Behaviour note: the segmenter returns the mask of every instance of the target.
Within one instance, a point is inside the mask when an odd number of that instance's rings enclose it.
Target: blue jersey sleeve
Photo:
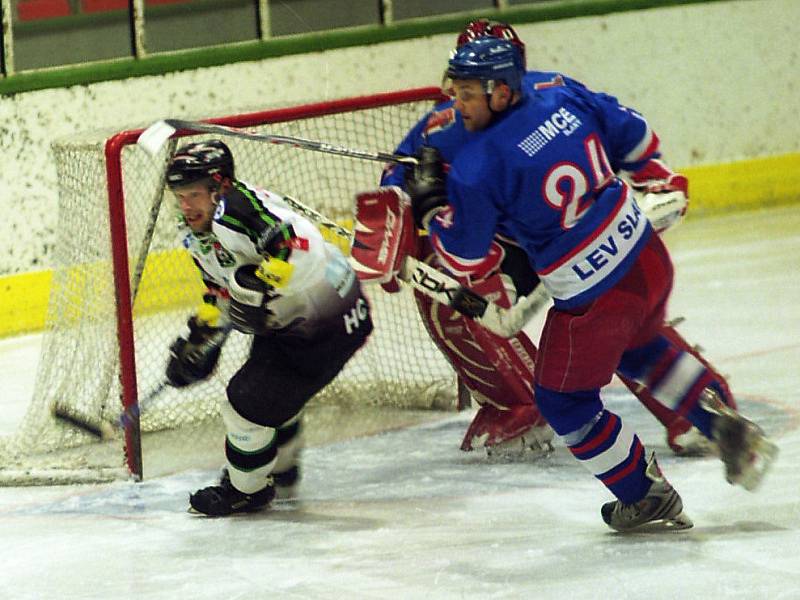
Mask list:
[[[583,92],[576,90],[576,94],[585,96],[591,94],[591,101],[602,123],[607,142],[606,149],[612,170],[616,172],[621,170],[636,171],[649,160],[659,156],[658,149],[659,140],[644,117],[634,109],[621,105],[616,97],[603,93],[592,92],[584,88]]]
[[[659,157],[658,146],[658,138],[642,115],[636,111],[619,103],[617,98],[608,94],[592,91],[582,83],[558,72],[546,72],[532,71],[525,74],[523,83],[529,93],[547,95],[551,89],[566,88],[571,95],[583,102],[584,106],[596,113],[599,121],[605,124],[604,129],[607,139],[607,153],[613,170],[637,171],[650,159]]]
[[[482,271],[498,226],[498,199],[494,197],[499,186],[487,185],[486,182],[497,181],[502,171],[497,161],[498,153],[477,151],[461,154],[450,170],[447,185],[449,206],[430,222],[430,233],[433,244],[439,255],[453,272],[460,275],[467,275]]]
[[[410,156],[415,154],[423,144],[435,147],[439,150],[445,162],[450,164],[466,142],[467,143],[472,135],[464,129],[460,116],[453,107],[453,101],[448,101],[439,104],[416,123],[396,149],[396,153]],[[406,166],[394,165],[386,168],[381,180],[381,185],[395,185],[403,187]]]

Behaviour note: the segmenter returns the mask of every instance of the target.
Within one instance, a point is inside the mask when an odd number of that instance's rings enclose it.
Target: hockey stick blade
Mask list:
[[[54,417],[99,439],[106,440],[115,437],[117,430],[125,428],[132,423],[134,418],[140,414],[140,407],[146,406],[165,389],[169,382],[165,380],[160,382],[136,404],[122,411],[114,421],[108,421],[98,417],[92,417],[77,410],[73,407],[57,402],[53,404],[52,411]]]
[[[51,406],[52,413],[55,418],[88,434],[99,439],[108,439],[114,436],[115,428],[112,424],[99,418],[93,418],[76,410],[72,407],[56,402]]]
[[[141,147],[148,155],[153,156],[159,152],[169,138],[176,132],[176,128],[172,126],[162,119],[148,127],[137,139],[137,145]]]
[[[203,133],[240,138],[255,141],[280,145],[288,145],[297,148],[365,160],[396,163],[417,164],[417,158],[384,152],[378,152],[349,148],[325,142],[290,136],[268,134],[207,122],[176,119],[165,119],[154,123],[144,130],[137,140],[137,144],[152,156],[156,154],[176,131],[181,130],[188,132]]]

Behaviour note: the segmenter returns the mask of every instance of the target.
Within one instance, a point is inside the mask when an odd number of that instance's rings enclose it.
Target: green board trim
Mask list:
[[[157,54],[139,59],[125,58],[18,73],[0,80],[0,96],[30,91],[152,75],[250,61],[357,46],[362,46],[448,33],[456,35],[470,19],[485,17],[507,21],[517,25],[642,10],[659,9],[684,5],[724,2],[730,0],[562,0],[561,2],[513,7],[503,10],[485,10],[406,20],[386,26],[374,25],[275,38],[264,41],[251,41],[219,46]]]

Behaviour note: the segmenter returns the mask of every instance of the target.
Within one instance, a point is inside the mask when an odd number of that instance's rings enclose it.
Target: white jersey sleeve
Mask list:
[[[264,258],[257,248],[260,235],[277,225],[292,233],[281,241],[281,247],[288,250],[286,260],[291,266],[291,274],[285,285],[271,292],[268,323],[274,329],[294,328],[311,329],[319,326],[329,319],[336,318],[351,305],[359,290],[354,271],[337,247],[324,240],[321,234],[312,222],[291,210],[278,194],[236,182],[238,186],[221,200],[213,220],[211,233],[199,236],[190,232],[184,242],[207,279],[224,288],[229,288],[229,282],[238,268],[244,265],[259,264]]]

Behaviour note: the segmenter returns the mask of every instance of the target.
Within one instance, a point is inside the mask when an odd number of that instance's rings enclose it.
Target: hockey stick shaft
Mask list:
[[[413,257],[405,256],[399,275],[400,279],[434,300],[449,306],[460,313],[475,320],[488,330],[503,337],[511,337],[521,331],[525,324],[549,302],[550,298],[541,285],[534,289],[529,296],[521,298],[512,308],[505,309],[481,296],[452,277],[430,265]],[[317,211],[289,196],[284,196],[284,201],[294,210],[307,217],[319,227],[332,232],[342,238],[352,241],[353,234],[349,230],[330,220]]]
[[[135,404],[122,411],[115,423],[115,425],[123,429],[128,426],[141,414],[141,410],[145,408],[154,401],[170,383],[165,379],[161,381],[142,398]]]
[[[171,385],[166,377],[160,382],[135,404],[122,411],[116,421],[116,425],[123,428],[131,424],[132,421],[140,416],[145,409],[157,399],[165,388]],[[226,342],[233,328],[231,323],[227,323],[222,328],[222,337],[210,346],[214,348],[219,348]]]
[[[353,149],[325,142],[296,137],[261,133],[239,128],[206,122],[175,119],[164,119],[149,126],[139,137],[136,143],[151,155],[156,154],[161,148],[166,140],[179,130],[188,132],[203,133],[233,137],[267,143],[290,146],[308,150],[358,159],[383,162],[417,164],[416,158],[384,152]]]
[[[108,421],[101,418],[91,418],[86,415],[81,415],[70,409],[66,409],[58,404],[54,405],[53,410],[54,416],[98,438],[112,438],[116,429],[124,429],[132,425],[135,421],[161,394],[170,384],[168,380],[164,378],[134,404],[124,410],[112,421]],[[218,347],[224,344],[233,328],[229,323],[223,327],[223,335],[213,346]]]

